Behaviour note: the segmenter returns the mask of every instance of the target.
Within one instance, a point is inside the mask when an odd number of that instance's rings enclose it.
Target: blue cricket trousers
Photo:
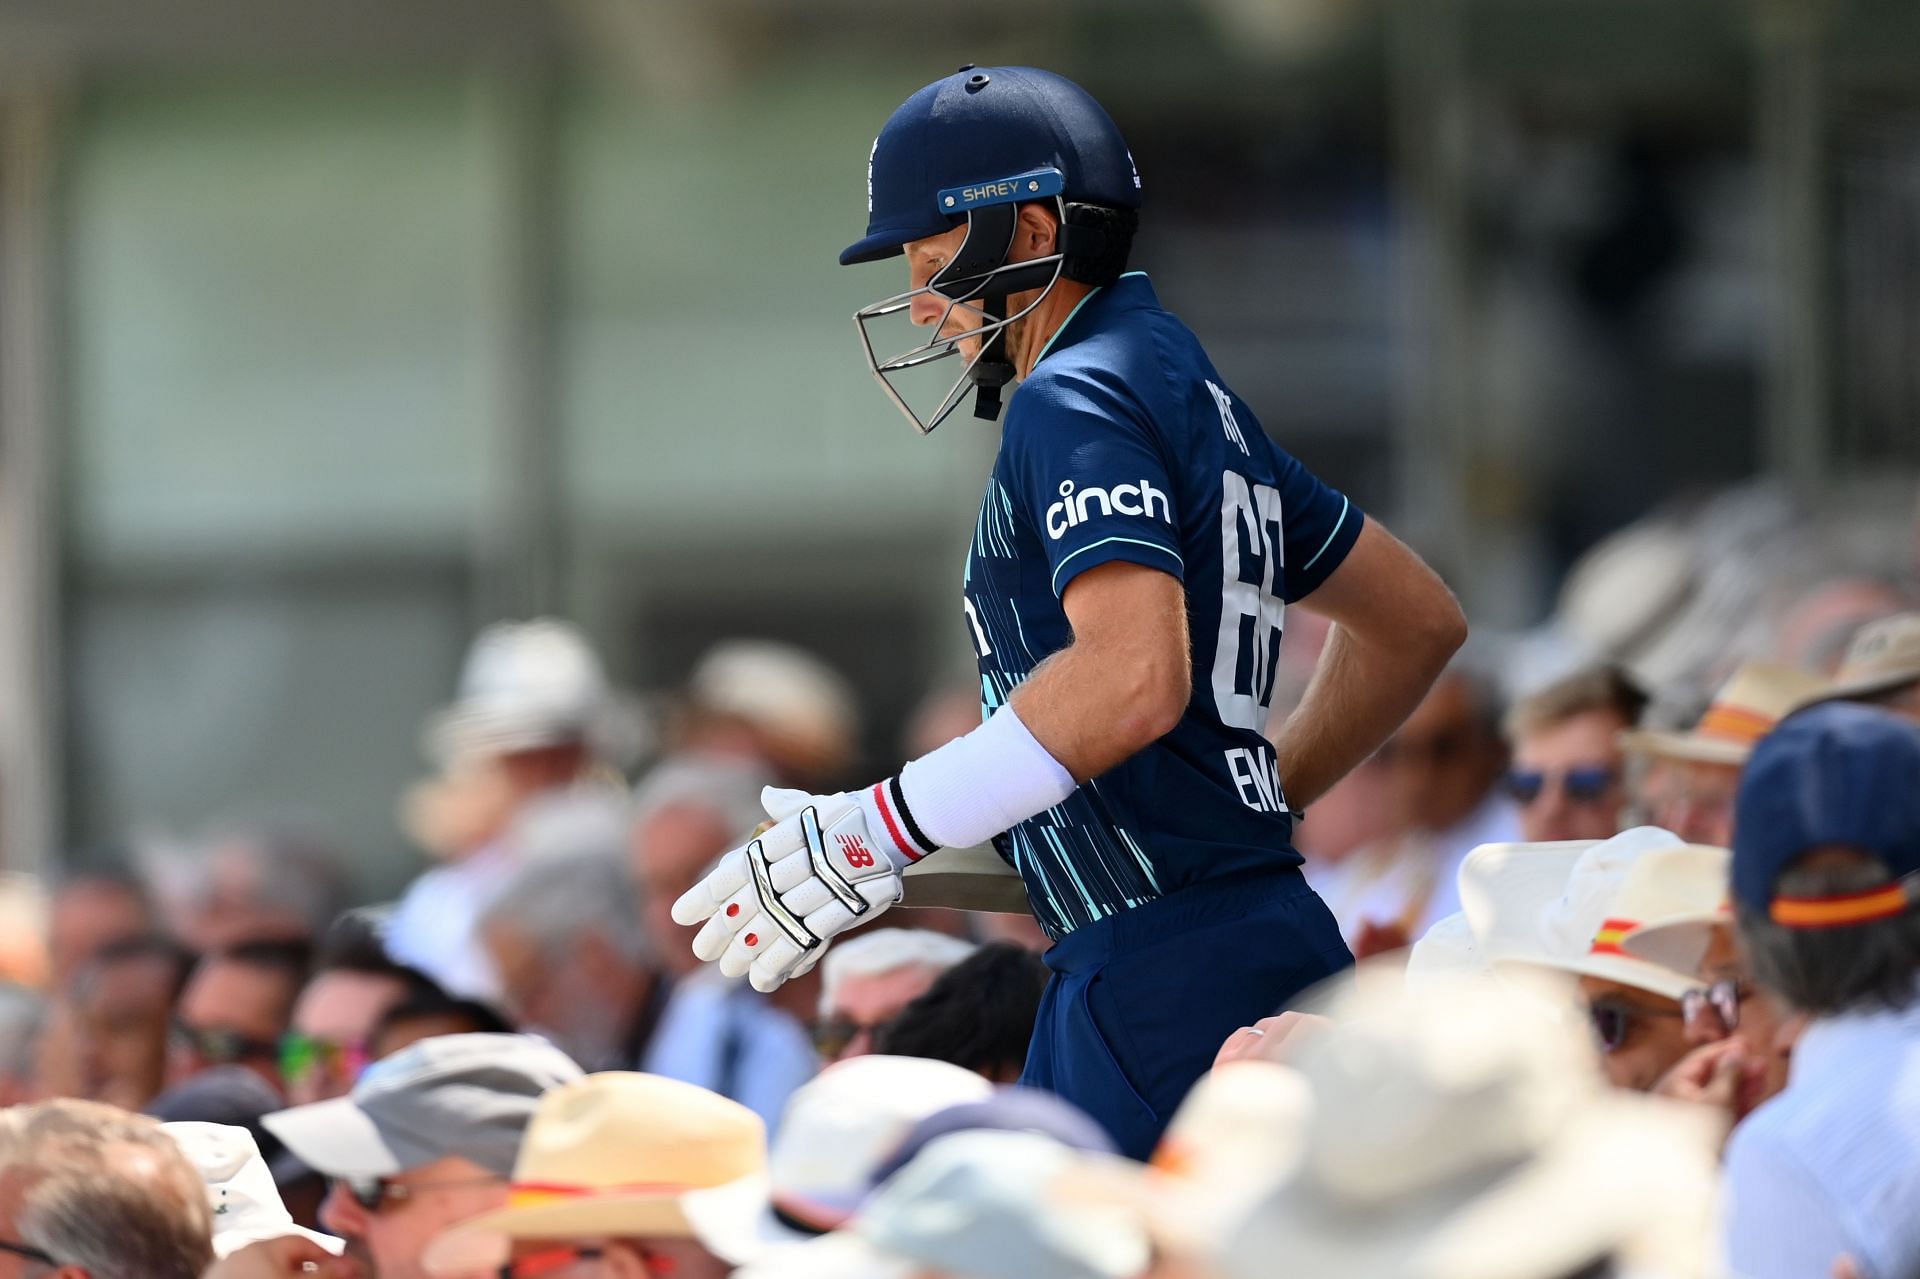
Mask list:
[[[1282,1010],[1297,994],[1354,963],[1331,913],[1295,868],[1277,868],[1204,882],[1082,927],[1057,942],[1044,958],[1053,975],[1044,993],[1021,1084],[1057,1093],[1103,1123],[1127,1156],[1146,1159],[1191,1086],[1207,1071],[1224,1039],[1235,1029]]]

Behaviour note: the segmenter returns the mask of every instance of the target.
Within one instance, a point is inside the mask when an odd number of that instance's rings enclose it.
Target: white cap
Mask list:
[[[1488,960],[1464,910],[1439,919],[1410,949],[1406,964],[1406,978],[1410,986],[1417,988],[1430,979],[1463,974],[1485,973],[1488,967]]]
[[[568,622],[545,618],[528,621],[498,623],[483,629],[468,652],[455,703],[432,718],[425,733],[428,753],[442,762],[469,754],[497,755],[596,737],[611,714],[611,693],[601,665],[582,634]]]
[[[1147,1234],[1134,1213],[1116,1205],[1074,1201],[1062,1194],[1088,1166],[1089,1158],[1047,1137],[1025,1132],[974,1130],[951,1134],[934,1141],[877,1192],[848,1230],[768,1255],[765,1260],[738,1273],[737,1279],[800,1279],[816,1275],[884,1279],[930,1271],[978,1279],[1131,1279],[1145,1271],[1151,1257]]]
[[[1687,845],[1667,830],[1640,826],[1606,840],[1484,845],[1470,852],[1458,877],[1462,902],[1480,947],[1495,964],[1526,964],[1617,982],[1676,1000],[1699,983],[1690,976],[1627,954],[1620,942],[1640,923],[1701,908],[1713,909],[1725,894],[1725,851]]]
[[[338,1256],[343,1250],[343,1240],[296,1225],[284,1206],[267,1165],[251,1133],[243,1127],[204,1122],[178,1121],[161,1125],[199,1171],[207,1185],[213,1217],[213,1250],[219,1259],[251,1243],[294,1235],[304,1237]]]
[[[689,1213],[695,1232],[713,1253],[736,1264],[762,1256],[770,1249],[810,1238],[803,1225],[827,1232],[850,1219],[870,1191],[873,1173],[900,1148],[903,1141],[918,1122],[952,1106],[986,1099],[995,1089],[981,1075],[941,1061],[882,1055],[865,1055],[830,1065],[790,1096],[768,1156],[769,1202],[749,1232],[730,1221],[706,1221],[700,1213]]]

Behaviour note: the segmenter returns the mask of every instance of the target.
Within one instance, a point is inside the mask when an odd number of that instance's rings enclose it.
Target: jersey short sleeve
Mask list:
[[[1290,604],[1312,594],[1343,561],[1359,536],[1364,520],[1361,510],[1343,494],[1325,484],[1289,454],[1281,454],[1280,474],[1285,546],[1280,584],[1281,599]]]
[[[1008,464],[1005,480],[1035,528],[1047,556],[1053,594],[1061,597],[1073,578],[1098,565],[1114,561],[1134,562],[1182,578],[1185,568],[1179,549],[1179,511],[1161,444],[1140,406],[1122,391],[1089,378],[1042,376],[1023,385],[1009,408],[1003,454]]]

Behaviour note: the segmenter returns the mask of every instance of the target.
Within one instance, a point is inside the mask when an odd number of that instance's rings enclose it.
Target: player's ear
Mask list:
[[[1024,260],[1050,255],[1057,251],[1059,224],[1053,208],[1045,202],[1034,201],[1020,206],[1015,238],[1018,258]]]

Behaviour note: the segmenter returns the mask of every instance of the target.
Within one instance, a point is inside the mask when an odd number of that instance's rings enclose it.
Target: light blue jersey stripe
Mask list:
[[[1108,537],[1077,550],[1065,557],[1056,568],[1053,575],[1053,586],[1056,596],[1060,595],[1059,579],[1060,573],[1075,558],[1110,543],[1127,543],[1154,549],[1170,557],[1181,569],[1184,574],[1185,566],[1184,561],[1177,551],[1164,545],[1141,539],[1115,535]]]
[[[1310,569],[1326,551],[1343,526],[1350,507],[1350,501],[1343,494],[1342,501],[1342,510],[1339,518],[1323,543],[1322,547],[1301,567],[1300,571],[1304,572]]]

